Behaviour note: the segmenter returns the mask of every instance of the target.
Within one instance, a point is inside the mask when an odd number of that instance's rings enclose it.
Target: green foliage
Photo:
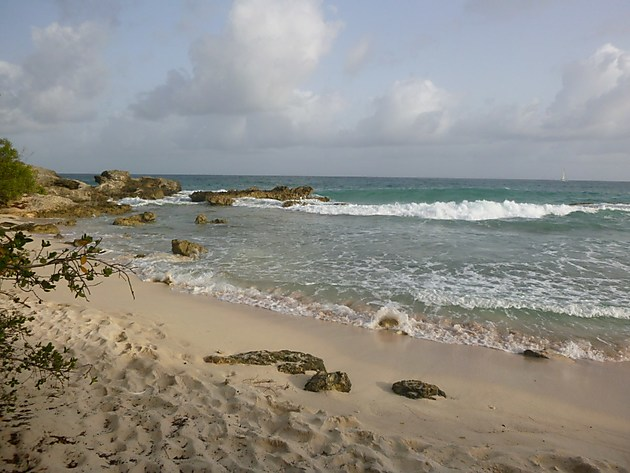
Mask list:
[[[9,140],[4,138],[0,138],[0,204],[4,205],[26,193],[33,193],[36,189],[36,181],[32,168],[21,162],[18,151],[14,148]]]
[[[86,298],[98,277],[107,277],[116,274],[125,279],[133,293],[126,267],[100,259],[100,240],[96,241],[86,235],[75,241],[75,247],[59,251],[49,251],[50,243],[44,240],[37,250],[29,250],[26,246],[34,241],[22,232],[11,234],[0,228],[0,414],[13,410],[18,398],[18,386],[27,379],[32,379],[38,389],[49,380],[59,388],[67,380],[70,372],[76,367],[77,359],[71,356],[65,348],[58,350],[50,343],[29,343],[29,337],[33,334],[27,324],[34,318],[25,316],[18,310],[20,306],[27,306],[27,301],[18,294],[23,293],[30,293],[40,302],[38,291],[48,292],[54,290],[59,282],[64,282],[76,297]],[[9,283],[12,289],[4,290],[2,283]],[[42,271],[43,267],[50,271]]]

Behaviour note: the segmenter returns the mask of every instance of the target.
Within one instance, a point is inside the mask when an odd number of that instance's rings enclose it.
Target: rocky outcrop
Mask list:
[[[183,240],[173,239],[171,242],[172,248],[172,252],[175,254],[184,256],[189,257],[197,257],[201,254],[207,252],[207,249],[201,245],[187,240]]]
[[[113,199],[119,199],[127,197],[137,197],[150,200],[160,199],[181,191],[181,185],[178,181],[157,177],[147,177],[133,178],[128,171],[111,170],[103,172],[94,178],[98,184],[95,189],[98,193]]]
[[[131,211],[131,206],[127,205],[120,205],[113,202],[103,201],[74,201],[69,198],[56,195],[44,195],[36,194],[23,198],[4,211],[8,213],[30,218],[63,218],[67,219],[86,218],[102,215],[119,215]]]
[[[44,223],[40,224],[36,223],[27,223],[12,227],[12,230],[21,231],[25,231],[31,233],[42,234],[59,235],[60,231],[56,224],[49,223]]]
[[[445,392],[441,390],[437,385],[429,384],[419,380],[404,380],[393,383],[392,387],[392,391],[397,394],[403,396],[413,399],[418,399],[423,398],[435,400],[435,396],[439,396],[446,397]]]
[[[345,372],[340,372],[340,371],[328,373],[324,371],[322,371],[315,374],[306,384],[304,388],[306,391],[317,392],[334,390],[342,392],[350,392],[352,385],[348,376]]]
[[[303,374],[307,371],[325,372],[326,368],[322,359],[307,353],[288,350],[273,351],[263,350],[258,351],[253,351],[226,356],[216,355],[209,355],[204,358],[205,362],[217,364],[236,364],[259,365],[276,365],[278,371],[290,374]]]
[[[313,195],[314,188],[307,186],[303,186],[292,188],[285,186],[278,186],[270,190],[261,190],[254,187],[243,190],[231,190],[224,192],[202,191],[194,192],[191,196],[192,202],[206,202],[211,205],[222,206],[232,206],[236,198],[245,198],[272,199],[284,202],[291,201],[292,205],[306,199],[316,199],[322,201],[330,201],[325,197],[317,196]]]
[[[55,218],[80,218],[93,217],[104,214],[113,215],[119,215],[131,211],[131,206],[117,204],[112,200],[127,197],[139,197],[147,199],[155,199],[174,194],[181,189],[181,185],[176,181],[160,178],[143,177],[133,179],[127,171],[104,171],[100,176],[96,176],[99,186],[92,186],[80,181],[61,177],[54,171],[38,167],[32,167],[35,173],[37,183],[39,187],[39,193],[27,196],[13,203],[11,207],[6,209],[7,213],[28,217]]]
[[[156,215],[151,212],[142,212],[144,213],[134,215],[127,217],[120,217],[114,220],[113,224],[121,226],[136,226],[154,222],[156,219]]]

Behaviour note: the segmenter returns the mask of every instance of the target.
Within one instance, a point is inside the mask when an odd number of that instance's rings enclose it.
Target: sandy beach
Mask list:
[[[69,347],[81,366],[61,396],[48,389],[37,391],[25,384],[25,402],[15,414],[1,420],[0,461],[2,471],[215,471],[362,471],[621,472],[630,470],[630,364],[577,361],[561,358],[541,360],[484,348],[426,342],[385,330],[371,330],[225,303],[206,297],[174,292],[166,284],[132,281],[136,296],[134,300],[123,281],[112,277],[93,289],[89,302],[75,299],[64,288],[47,295],[43,304],[31,304],[36,336]],[[312,374],[284,374],[272,366],[220,365],[205,363],[204,356],[260,350],[297,350],[321,357],[329,371],[346,371],[352,383],[352,392],[306,392],[303,387]],[[402,379],[416,379],[435,384],[446,392],[446,398],[412,400],[393,394],[391,384]],[[91,375],[99,377],[96,383],[88,383]]]

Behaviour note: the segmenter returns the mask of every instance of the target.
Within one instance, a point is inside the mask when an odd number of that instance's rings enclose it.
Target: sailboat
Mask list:
[[[564,169],[562,172],[561,179],[559,179],[563,182],[567,181],[566,180],[566,175]]]

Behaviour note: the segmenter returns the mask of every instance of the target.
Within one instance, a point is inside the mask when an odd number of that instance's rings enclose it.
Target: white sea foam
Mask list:
[[[124,198],[119,201],[120,204],[127,204],[133,207],[141,207],[149,205],[155,205],[159,206],[168,205],[185,205],[194,204],[190,197],[193,191],[182,191],[173,195],[158,199],[152,200],[133,197]]]
[[[507,332],[500,330],[491,322],[459,321],[446,317],[412,316],[402,307],[395,303],[388,303],[380,307],[370,308],[366,307],[356,310],[344,304],[326,303],[305,298],[295,293],[287,295],[279,291],[266,292],[252,287],[247,288],[239,287],[222,280],[217,274],[206,269],[203,273],[191,274],[190,267],[177,268],[167,263],[172,263],[172,254],[152,257],[136,261],[137,268],[145,280],[167,282],[173,289],[190,293],[211,296],[228,302],[245,304],[287,314],[309,317],[363,327],[369,329],[379,329],[381,320],[394,319],[397,323],[395,329],[412,337],[446,343],[482,346],[517,353],[526,349],[547,350],[575,359],[614,360],[627,359],[621,355],[613,355],[604,353],[585,340],[563,340],[551,341],[545,338],[526,334],[513,330]]]
[[[240,198],[235,200],[233,205],[240,207],[263,208],[281,208],[283,203],[281,201],[273,199],[254,198],[248,197]]]
[[[479,200],[477,201],[418,203],[399,203],[375,205],[341,204],[320,203],[319,205],[310,205],[289,207],[289,210],[327,215],[376,216],[388,216],[413,217],[434,220],[453,220],[476,221],[504,219],[538,219],[548,216],[565,216],[575,212],[595,213],[599,210],[597,207],[581,205],[519,203],[507,200],[499,202]]]

